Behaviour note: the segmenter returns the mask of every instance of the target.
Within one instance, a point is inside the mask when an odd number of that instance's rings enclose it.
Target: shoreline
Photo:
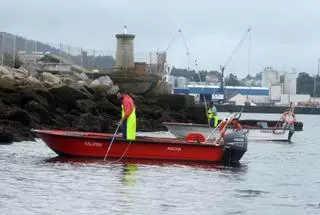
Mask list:
[[[26,140],[35,140],[30,129],[50,129],[107,133],[114,133],[121,116],[121,104],[114,94],[109,94],[105,88],[97,87],[64,85],[48,88],[20,84],[11,79],[0,79],[0,142],[5,143],[18,142]],[[178,95],[162,95],[149,97],[129,94],[133,97],[136,105],[137,125],[137,132],[144,132],[167,131],[166,127],[160,122],[169,121],[178,121],[191,122],[190,118],[186,113],[187,108],[191,105],[190,101],[191,97]]]

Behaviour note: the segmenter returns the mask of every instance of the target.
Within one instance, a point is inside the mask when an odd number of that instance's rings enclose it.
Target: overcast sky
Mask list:
[[[320,1],[314,0],[268,0],[263,1],[255,0],[220,0],[163,0],[159,1],[143,0],[112,1],[108,0],[57,0],[53,1],[39,0],[1,0],[0,31],[16,34],[32,39],[52,43],[63,43],[86,48],[115,51],[116,47],[115,33],[123,33],[123,26],[128,25],[128,32],[136,35],[134,43],[136,53],[146,53],[150,51],[165,50],[174,36],[177,35],[168,50],[168,62],[177,66],[195,68],[194,61],[198,61],[198,69],[218,70],[221,65],[225,64],[250,25],[252,27],[251,36],[251,46],[247,36],[243,43],[233,57],[226,70],[242,77],[248,75],[248,59],[250,67],[250,75],[261,71],[266,66],[270,66],[291,71],[294,66],[297,72],[307,72],[314,75],[317,71],[320,54]],[[188,58],[181,34],[176,34],[180,28],[191,54]],[[250,58],[247,56],[250,49]]]

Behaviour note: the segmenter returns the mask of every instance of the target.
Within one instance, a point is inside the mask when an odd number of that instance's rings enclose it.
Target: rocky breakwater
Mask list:
[[[66,77],[61,77],[55,76],[49,73],[42,73],[32,76],[27,70],[21,69],[11,69],[4,67],[0,67],[0,143],[9,143],[19,141],[34,139],[30,129],[57,129],[78,131],[105,132],[113,133],[116,129],[117,123],[120,119],[121,105],[115,95],[118,89],[107,76],[99,78],[98,80],[90,80],[82,74],[73,74]],[[185,111],[186,107],[190,104],[190,98],[176,95],[167,96],[147,97],[132,95],[135,101],[137,108],[137,131],[153,131],[166,130],[160,122],[167,121],[189,121]]]

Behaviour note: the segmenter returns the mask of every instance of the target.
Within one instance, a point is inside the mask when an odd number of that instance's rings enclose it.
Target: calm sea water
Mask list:
[[[304,115],[298,115],[298,120],[304,121],[304,131],[295,133],[293,137],[293,143],[261,142],[249,142],[248,150],[242,159],[240,167],[228,168],[219,167],[212,165],[202,165],[163,163],[130,163],[126,162],[114,163],[93,160],[57,159],[56,154],[41,142],[21,142],[8,145],[0,145],[0,214],[149,214],[273,214],[320,214],[320,169],[319,165],[320,153],[320,116]],[[259,117],[269,119],[278,119],[279,115],[265,114],[246,114],[242,117],[247,118]],[[168,135],[168,133],[153,133],[153,135]]]

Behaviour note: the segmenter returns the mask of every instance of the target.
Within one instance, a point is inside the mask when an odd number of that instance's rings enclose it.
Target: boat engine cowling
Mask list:
[[[223,137],[224,143],[227,147],[228,146],[233,149],[238,150],[242,150],[246,151],[247,149],[247,133],[245,132],[237,131],[239,132],[234,132],[225,134],[224,139]]]
[[[223,138],[224,142],[224,159],[225,165],[230,166],[228,165],[234,164],[239,162],[242,156],[243,156],[247,149],[247,133],[242,131],[238,131],[238,132],[227,133]]]

